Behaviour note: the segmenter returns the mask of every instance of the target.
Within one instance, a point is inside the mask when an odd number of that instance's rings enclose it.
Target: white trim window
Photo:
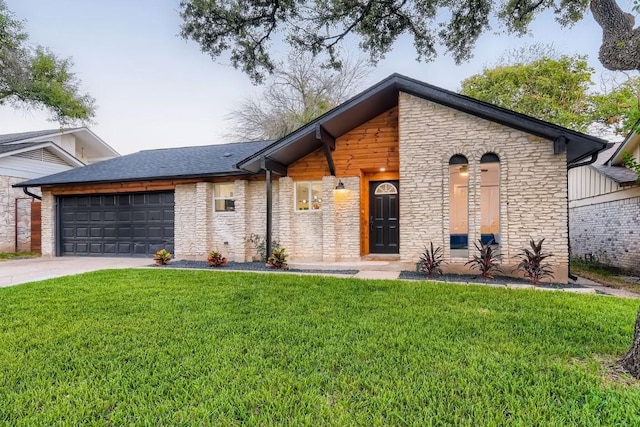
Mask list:
[[[323,202],[322,197],[322,181],[304,181],[295,183],[295,210],[299,211],[320,210]]]
[[[219,184],[214,184],[214,208],[216,212],[230,212],[235,211],[235,202],[234,193],[235,185],[232,183],[223,183]]]

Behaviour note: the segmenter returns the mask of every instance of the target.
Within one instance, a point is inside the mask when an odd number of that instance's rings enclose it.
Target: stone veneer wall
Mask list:
[[[21,188],[13,188],[12,185],[25,181],[25,178],[0,176],[0,252],[14,252],[16,248],[15,241],[16,228],[15,230],[16,212],[15,207],[17,201],[18,209],[17,215],[18,227],[18,251],[31,251],[31,204],[32,198],[26,196]],[[39,195],[39,189],[32,187],[31,192]]]
[[[451,259],[449,243],[449,159],[456,154],[463,154],[469,160],[469,256],[473,256],[473,242],[480,238],[480,157],[489,151],[500,156],[500,206],[501,250],[505,264],[513,262],[513,256],[528,243],[529,237],[545,239],[544,249],[556,255],[550,260],[554,265],[556,280],[566,280],[568,271],[567,184],[566,155],[554,155],[552,142],[401,92],[399,99],[400,157],[400,253],[402,262],[416,262],[426,243],[431,242],[444,248],[446,260],[451,262],[449,269],[459,268],[467,259]]]
[[[640,211],[640,197],[624,199],[570,208],[570,230],[572,255],[600,262],[605,264],[640,273]]]
[[[175,250],[177,259],[205,260],[209,250],[219,250],[230,260],[241,261],[250,261],[255,252],[251,244],[244,241],[251,234],[266,235],[266,183],[262,181],[250,181],[236,180],[234,184],[235,212],[216,212],[213,201],[215,184],[203,182],[195,184],[177,185],[175,192]],[[274,239],[279,240],[278,217],[278,182],[273,180],[273,219],[272,230]]]
[[[336,261],[360,261],[360,177],[344,177],[341,178],[346,190],[339,192],[333,192],[337,182],[332,186],[335,208],[335,238],[333,242],[336,254]]]
[[[49,256],[47,257],[55,256],[56,251],[55,248],[55,225],[56,223],[55,198],[50,191],[42,191],[41,219],[41,246],[42,256]]]

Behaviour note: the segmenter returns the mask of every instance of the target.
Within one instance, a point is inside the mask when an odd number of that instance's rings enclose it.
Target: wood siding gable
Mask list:
[[[336,149],[332,154],[335,165],[337,177],[360,176],[362,172],[374,172],[384,168],[388,171],[397,171],[399,167],[399,155],[398,108],[394,107],[352,130],[336,139]],[[330,175],[329,168],[324,152],[321,148],[292,164],[288,169],[288,174],[294,181],[305,180],[317,180]]]

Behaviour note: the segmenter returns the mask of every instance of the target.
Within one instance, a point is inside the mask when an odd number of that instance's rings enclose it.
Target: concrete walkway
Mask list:
[[[92,257],[58,257],[56,258],[34,258],[5,261],[0,261],[0,287],[6,287],[28,282],[36,281],[106,269],[115,269],[148,266],[154,262],[148,258],[114,258]]]

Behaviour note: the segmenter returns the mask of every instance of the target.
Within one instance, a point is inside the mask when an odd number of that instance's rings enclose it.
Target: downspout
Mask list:
[[[23,192],[27,195],[38,200],[42,200],[42,197],[30,192],[28,189],[28,187],[23,187]]]
[[[571,251],[570,228],[570,222],[569,218],[570,214],[569,201],[569,184],[567,187],[567,225],[568,247],[569,258],[568,263],[568,276],[571,280],[575,281],[579,278],[571,273]],[[570,164],[566,166],[568,171],[574,168],[590,165],[596,161],[598,157],[598,153],[594,153],[588,161],[576,164]],[[567,184],[568,184],[568,175],[567,177]]]

